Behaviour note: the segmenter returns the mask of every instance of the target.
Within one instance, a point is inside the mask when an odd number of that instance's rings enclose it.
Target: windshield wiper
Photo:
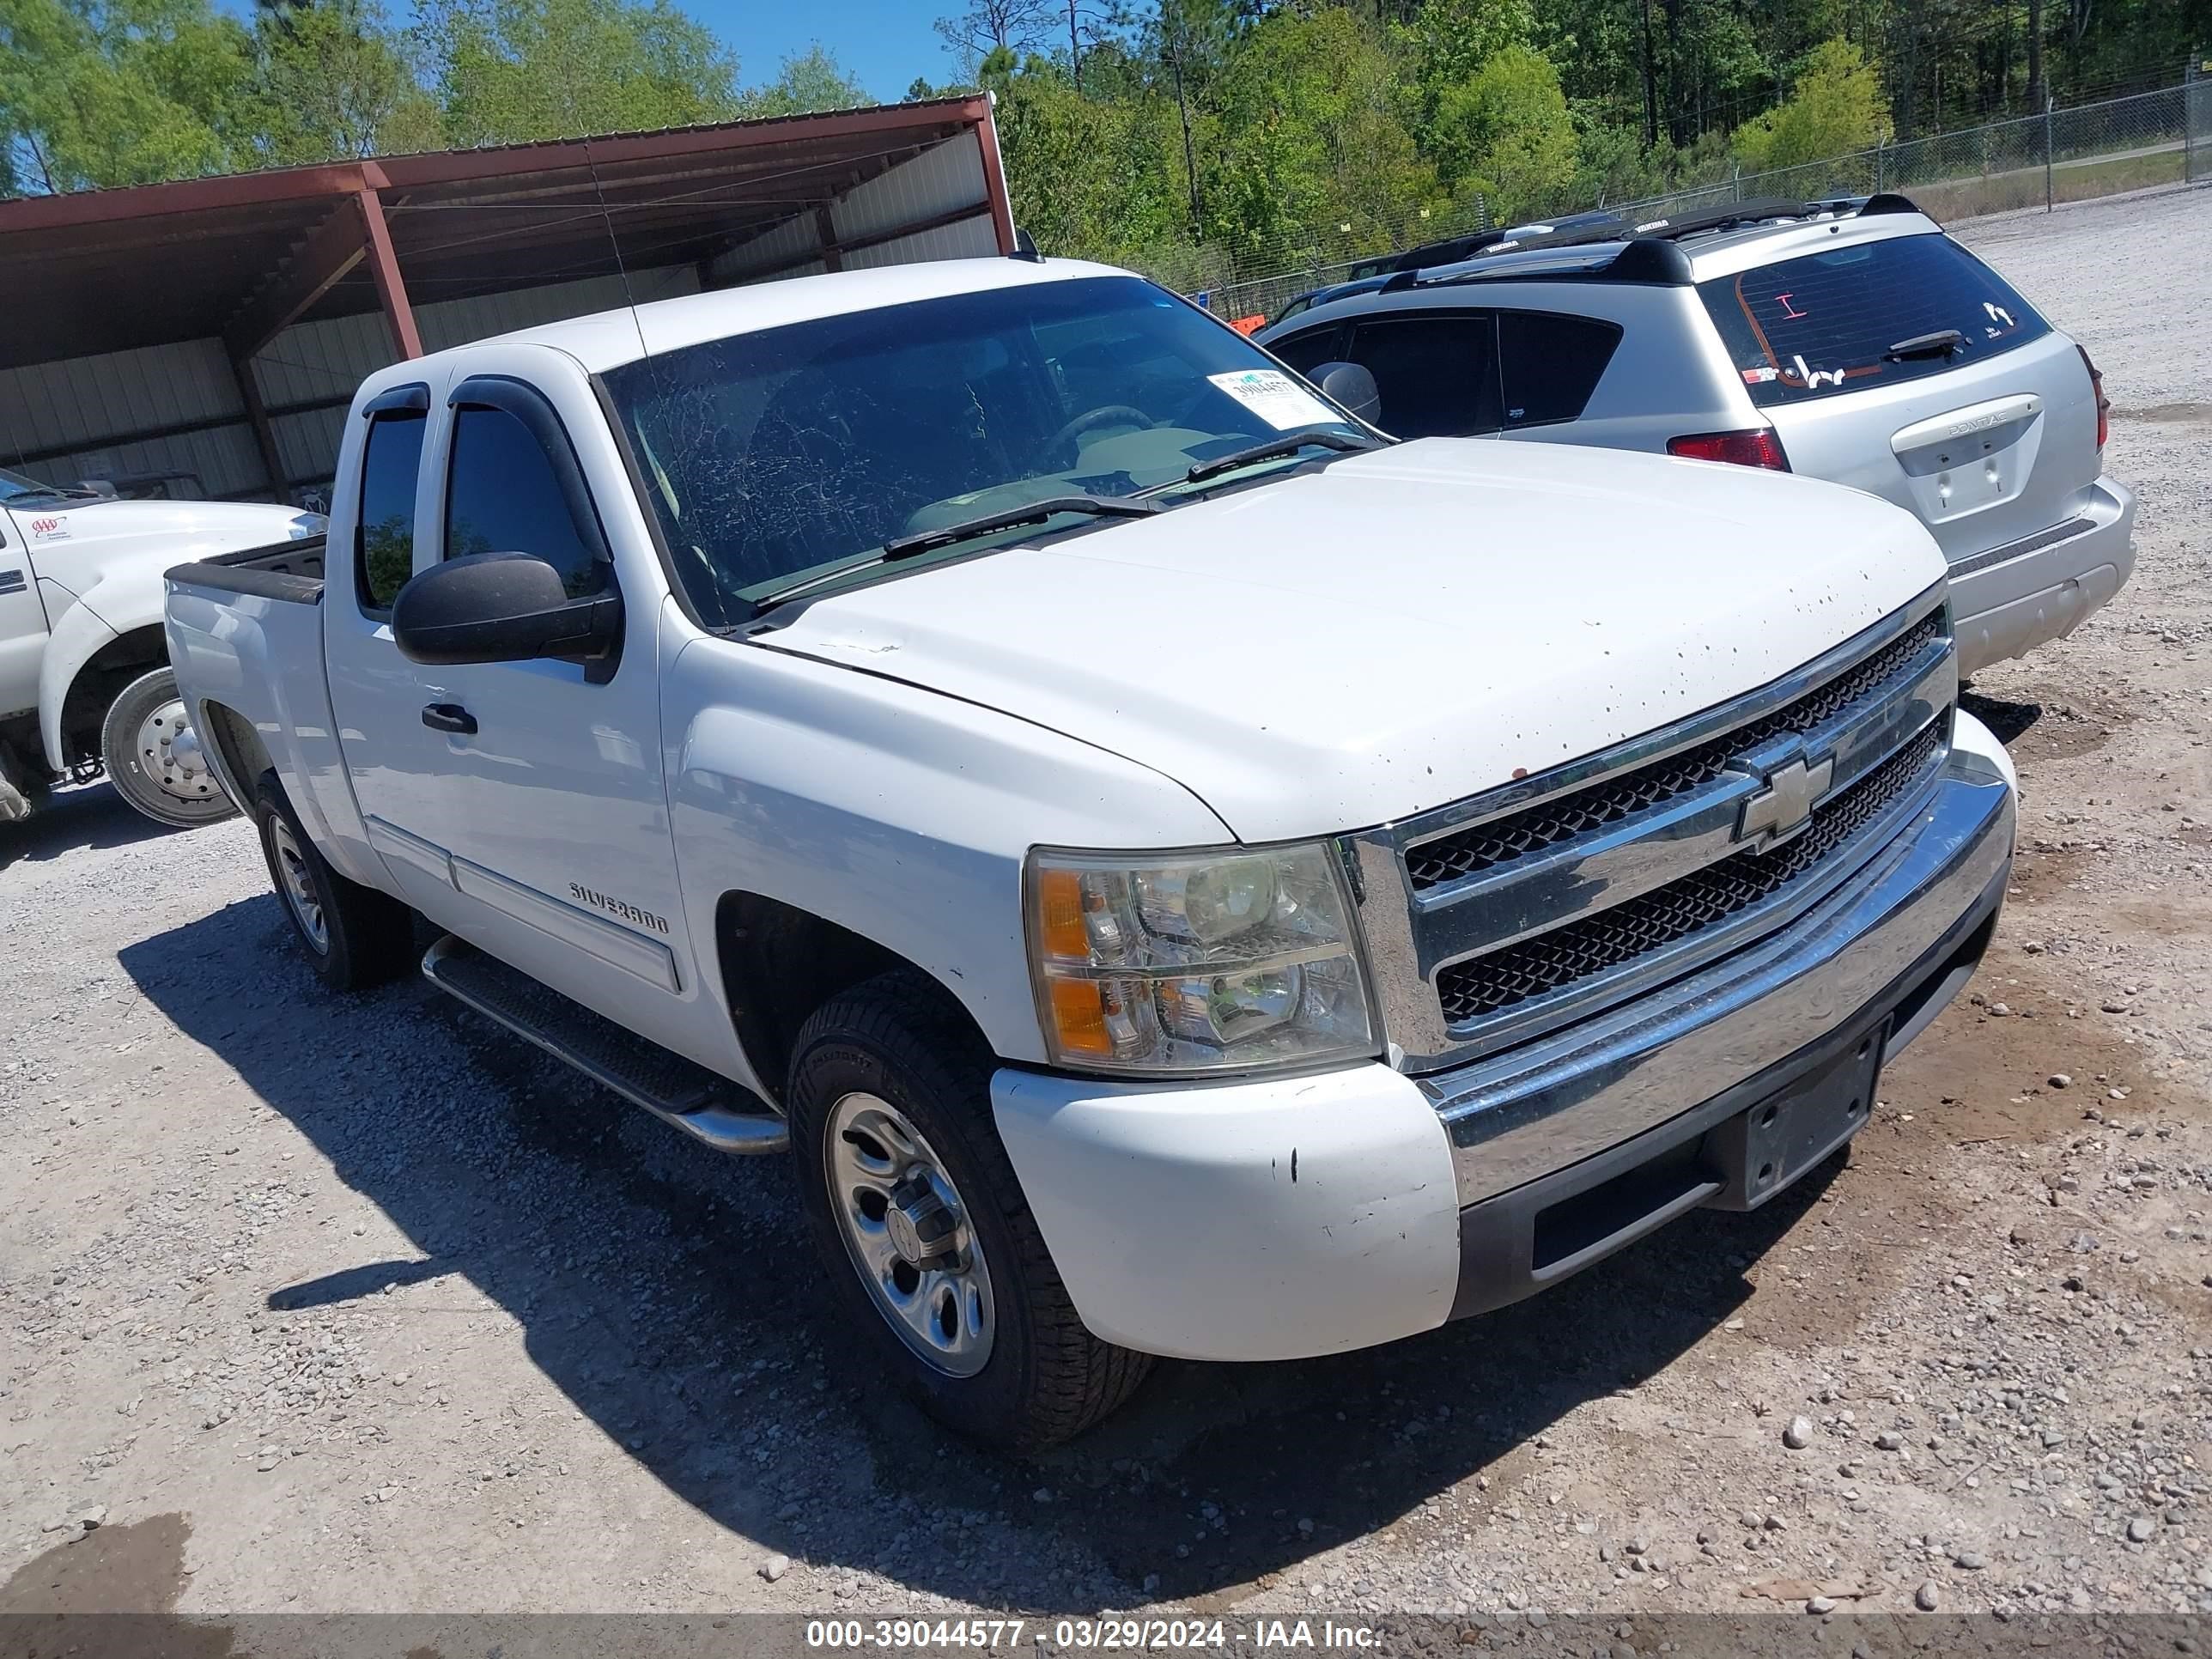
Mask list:
[[[878,562],[894,562],[1003,529],[1043,523],[1060,514],[1074,514],[1101,517],[1146,517],[1161,511],[1157,503],[1132,498],[1072,494],[1042,498],[895,539],[884,544]]]
[[[1317,446],[1344,453],[1364,452],[1383,447],[1378,441],[1364,437],[1329,432],[1300,432],[1261,442],[1193,465],[1185,472],[1184,483],[1197,483],[1255,462],[1291,454],[1306,447]]]
[[[12,495],[0,497],[0,502],[18,503],[31,501],[98,501],[112,499],[101,492],[81,488],[54,486],[22,490]]]
[[[1937,356],[1949,357],[1965,345],[1965,337],[1960,329],[1950,328],[1914,337],[1892,344],[1884,355],[1887,360],[1897,362]]]
[[[857,572],[899,561],[999,531],[1047,522],[1055,516],[1072,514],[1101,517],[1145,517],[1163,510],[1156,502],[1133,498],[1073,494],[1042,498],[887,542],[879,551],[754,600],[754,615],[757,617],[772,607]]]

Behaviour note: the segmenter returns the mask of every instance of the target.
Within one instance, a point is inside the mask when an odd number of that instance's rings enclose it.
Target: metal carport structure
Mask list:
[[[816,271],[1012,252],[1015,240],[988,96],[974,96],[661,131],[397,156],[0,203],[0,465],[53,483],[171,477],[173,492],[235,499],[311,500],[331,475],[344,409],[361,375],[391,362],[462,341],[622,304]]]

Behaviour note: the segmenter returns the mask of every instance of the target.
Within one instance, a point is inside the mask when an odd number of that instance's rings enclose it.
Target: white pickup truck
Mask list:
[[[1992,734],[1959,708],[1941,555],[1914,519],[1870,496],[1790,476],[1620,452],[1382,438],[1365,371],[1323,365],[1310,385],[1186,302],[1122,271],[1015,258],[819,276],[561,323],[394,365],[362,386],[343,439],[325,580],[228,564],[171,571],[167,630],[182,688],[228,786],[256,812],[277,892],[324,978],[343,988],[409,966],[414,911],[444,932],[422,963],[432,981],[714,1147],[796,1153],[807,1220],[842,1301],[928,1407],[969,1434],[1021,1449],[1074,1434],[1128,1395],[1155,1355],[1267,1361],[1382,1343],[1539,1291],[1696,1206],[1755,1206],[1815,1166],[1866,1121],[1877,1071],[1967,980],[1995,927],[2013,849],[2014,775]]]
[[[283,507],[220,502],[120,500],[99,489],[56,487],[0,469],[0,823],[24,817],[46,785],[107,773],[125,801],[163,824],[186,826],[227,817],[236,810],[202,760],[166,663],[162,634],[163,572],[180,561],[259,550],[270,562],[304,571],[319,571],[323,518]]]

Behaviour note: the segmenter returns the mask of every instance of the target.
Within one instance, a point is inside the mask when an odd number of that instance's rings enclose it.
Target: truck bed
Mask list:
[[[215,591],[237,592],[290,603],[313,605],[320,602],[327,538],[318,536],[215,556],[206,560],[174,567],[165,574],[167,580]]]
[[[325,678],[323,623],[325,539],[315,538],[238,551],[167,570],[166,627],[172,663],[193,720],[219,759],[240,805],[249,809],[261,770],[272,769],[308,831],[342,872],[359,880],[369,872],[367,838],[341,759]]]

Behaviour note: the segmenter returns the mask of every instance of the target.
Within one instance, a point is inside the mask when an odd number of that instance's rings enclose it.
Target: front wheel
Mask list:
[[[224,792],[208,763],[190,723],[172,671],[165,666],[144,674],[127,686],[111,706],[102,726],[101,755],[107,774],[122,799],[143,815],[167,826],[188,828],[229,817],[239,810]]]
[[[990,1059],[973,1030],[931,982],[905,972],[884,975],[835,996],[807,1021],[796,1042],[787,1098],[801,1191],[818,1250],[839,1299],[906,1389],[933,1416],[963,1435],[1006,1450],[1030,1453],[1075,1436],[1122,1403],[1149,1371],[1151,1358],[1103,1342],[1080,1323],[990,1118]]]

